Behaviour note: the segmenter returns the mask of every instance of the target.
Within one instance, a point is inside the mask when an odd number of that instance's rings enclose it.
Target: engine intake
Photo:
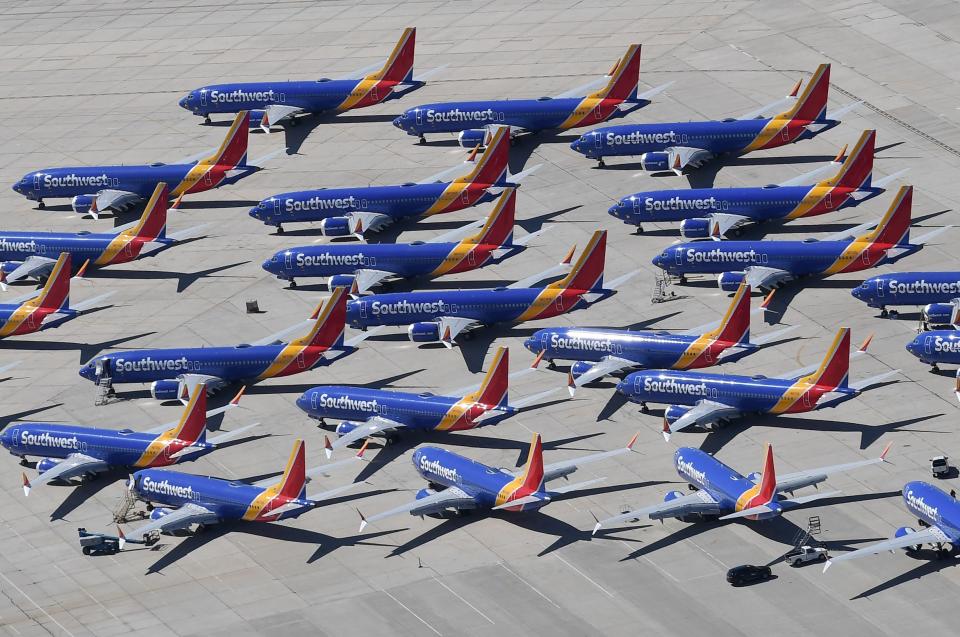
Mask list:
[[[150,392],[153,399],[163,401],[179,399],[183,395],[185,388],[181,382],[177,380],[160,380],[151,383]]]
[[[680,231],[682,236],[687,239],[721,238],[720,227],[715,220],[707,218],[692,218],[682,220],[680,224]]]
[[[718,284],[721,290],[728,292],[736,292],[740,285],[745,280],[746,274],[743,272],[722,272],[718,277]]]
[[[649,152],[641,154],[640,159],[641,166],[644,171],[651,172],[655,172],[666,171],[670,169],[669,162],[669,154],[662,152]]]
[[[574,379],[578,379],[584,374],[588,372],[593,366],[593,364],[589,362],[583,361],[577,361],[570,367],[570,372]]]
[[[320,228],[322,235],[330,237],[337,237],[348,236],[352,234],[350,226],[350,220],[346,217],[328,217],[320,221]]]
[[[669,405],[664,412],[664,417],[671,426],[692,408],[678,405]]]
[[[331,291],[338,287],[344,287],[350,289],[355,281],[355,277],[352,275],[344,275],[333,275],[328,278],[328,289]]]

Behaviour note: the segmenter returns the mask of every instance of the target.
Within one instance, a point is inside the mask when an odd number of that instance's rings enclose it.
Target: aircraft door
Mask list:
[[[315,410],[318,408],[318,394],[315,390],[311,395],[311,408]]]
[[[292,253],[289,251],[285,253],[285,268],[289,270],[290,269],[292,269]]]
[[[548,339],[546,334],[542,334],[541,337],[541,346],[544,351],[548,348]]]
[[[555,299],[555,307],[558,312],[562,312],[563,310],[563,297],[562,295],[558,295]]]
[[[34,189],[35,193],[40,191],[40,186],[41,182],[40,178],[40,174],[34,174]]]
[[[596,134],[595,136],[594,134],[595,144],[598,149],[602,148],[603,139],[602,135],[598,134]]]
[[[781,137],[784,142],[789,142],[790,140],[790,132],[789,127],[785,126],[781,129]]]
[[[469,206],[470,204],[469,189],[465,187],[461,194],[461,200],[463,204]]]
[[[876,283],[876,292],[878,297],[883,297],[884,295],[884,281],[882,280],[877,280]]]
[[[303,351],[300,351],[297,355],[296,360],[298,367],[302,370],[306,368],[306,365]]]
[[[111,377],[111,364],[109,358],[102,358],[97,361],[95,367],[95,376],[98,380],[103,377]]]
[[[375,101],[379,101],[378,89],[377,85],[374,85],[371,89],[369,93],[370,97]]]
[[[279,101],[281,104],[285,103],[285,93],[279,93]]]
[[[641,201],[640,197],[633,197],[632,200],[635,215],[636,214],[640,214],[642,208]]]
[[[861,259],[864,265],[870,265],[870,252],[869,248],[864,250],[861,253]]]
[[[828,192],[825,196],[824,200],[824,204],[827,209],[833,209],[832,194],[832,192]]]
[[[926,336],[924,342],[924,350],[926,354],[932,354],[932,350],[933,338],[932,336]]]
[[[360,301],[360,315],[363,319],[367,318],[367,302],[365,301]]]
[[[678,266],[683,264],[683,256],[682,251],[678,250],[675,253],[676,266],[677,264]]]
[[[476,266],[476,256],[474,251],[470,249],[467,256],[468,264],[472,266]]]
[[[201,106],[206,106],[207,104],[207,91],[205,90],[201,90],[200,93],[200,102]]]
[[[212,187],[213,183],[210,171],[209,171],[204,174],[203,182],[204,181],[205,186]]]
[[[19,430],[18,428],[14,428],[13,430],[12,428],[12,438],[11,438],[14,443],[15,444],[19,444],[18,442],[20,438],[19,434]]]
[[[803,397],[803,403],[806,408],[811,409],[813,406],[811,399],[810,392],[804,392]]]
[[[416,116],[416,122],[419,126],[423,124],[423,112],[420,108],[415,110]]]

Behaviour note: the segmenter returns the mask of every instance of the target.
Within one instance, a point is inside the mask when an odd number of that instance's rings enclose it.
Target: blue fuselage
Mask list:
[[[923,363],[932,364],[944,363],[949,364],[960,364],[960,332],[953,330],[932,330],[920,332],[905,348]]]
[[[85,262],[89,260],[92,265],[99,265],[97,262],[117,236],[112,233],[64,233],[42,232],[0,232],[0,267],[9,273],[30,256],[36,256],[55,259],[63,252],[70,253],[74,270],[78,269]],[[119,254],[111,257],[110,262],[117,263],[135,259],[143,245],[135,241],[128,241]],[[164,238],[155,241],[166,242]]]
[[[192,91],[179,102],[180,106],[200,116],[216,113],[234,113],[244,110],[261,110],[271,105],[282,105],[296,107],[312,113],[319,113],[338,109],[361,81],[357,79],[336,80],[322,79],[314,81],[281,81],[217,84],[203,87]]]
[[[713,154],[736,153],[747,149],[757,138],[771,120],[765,119],[740,120],[610,126],[589,131],[571,144],[571,148],[589,158],[598,159],[604,157],[638,155],[650,152],[662,152],[672,147],[687,147],[705,150]]]
[[[854,297],[866,303],[869,307],[882,308],[889,306],[912,305],[920,306],[932,303],[944,303],[960,297],[960,272],[906,272],[878,275],[865,281],[850,292]]]
[[[675,468],[682,479],[711,495],[718,503],[719,515],[738,511],[738,501],[751,490],[755,490],[757,485],[753,480],[740,474],[711,455],[697,448],[681,447],[675,452],[674,459]],[[775,501],[768,504],[771,511],[751,517],[756,520],[777,516],[782,510],[781,505]],[[775,498],[782,501],[784,496],[778,493]]]
[[[902,495],[905,506],[914,516],[943,531],[955,546],[960,542],[960,504],[956,499],[935,486],[922,481],[912,481],[903,486]]]
[[[583,102],[583,97],[507,100],[490,100],[425,104],[408,109],[393,121],[394,125],[411,135],[418,136],[429,133],[456,132],[471,129],[480,129],[493,125],[507,125],[531,131],[535,131],[560,128]],[[586,123],[598,123],[605,120],[594,120]]]

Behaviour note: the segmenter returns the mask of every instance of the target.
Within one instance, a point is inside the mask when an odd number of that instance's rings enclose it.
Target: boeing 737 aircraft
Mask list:
[[[484,145],[490,140],[492,126],[508,125],[514,135],[545,130],[564,130],[591,125],[624,116],[650,103],[650,99],[667,87],[661,86],[638,96],[641,45],[630,45],[624,56],[614,65],[609,74],[596,81],[556,96],[533,99],[491,100],[424,104],[407,110],[393,121],[394,125],[425,143],[425,133],[457,133],[461,145],[471,148]]]
[[[416,28],[406,28],[387,61],[352,73],[341,79],[322,78],[317,80],[251,82],[208,85],[192,91],[179,101],[179,105],[210,122],[210,113],[235,113],[241,110],[251,110],[250,126],[260,126],[269,133],[269,127],[289,118],[292,126],[296,123],[295,116],[302,113],[339,113],[399,98],[425,85],[425,82],[413,79]]]
[[[578,387],[609,375],[636,368],[685,370],[702,368],[741,358],[759,350],[761,346],[782,336],[795,328],[789,327],[772,332],[754,341],[750,341],[750,287],[742,283],[722,319],[677,334],[663,331],[637,331],[596,328],[548,328],[537,330],[523,345],[537,356],[536,366],[544,357],[552,364],[554,360],[573,360],[568,376],[568,387],[572,396]]]
[[[54,481],[93,476],[110,468],[139,468],[167,466],[193,460],[212,452],[225,442],[249,430],[256,425],[245,426],[207,439],[206,419],[238,406],[242,391],[227,405],[207,412],[206,392],[202,385],[196,385],[179,421],[154,427],[143,432],[136,432],[128,428],[112,429],[38,422],[19,422],[7,427],[0,436],[0,444],[12,454],[25,460],[27,456],[41,457],[36,466],[39,476],[31,481],[24,472],[22,477],[25,496],[32,488]]]
[[[442,343],[450,348],[461,331],[498,323],[518,323],[557,316],[590,306],[615,294],[617,287],[638,272],[631,272],[613,281],[605,288],[603,283],[606,237],[606,231],[596,231],[570,272],[561,279],[542,287],[528,287],[534,283],[565,270],[568,266],[573,251],[555,268],[503,287],[489,289],[445,290],[371,295],[348,302],[347,319],[349,326],[359,329],[382,325],[407,326],[410,340],[422,343]]]
[[[57,260],[48,256],[69,253],[75,264],[89,262],[91,267],[100,267],[128,262],[165,249],[184,239],[195,235],[204,226],[197,226],[168,235],[166,231],[169,188],[165,183],[159,183],[154,191],[139,221],[115,229],[110,233],[66,233],[19,231],[0,231],[0,286],[6,291],[6,284],[28,277],[38,279],[47,278]]]
[[[69,253],[62,253],[54,264],[43,287],[39,292],[33,291],[0,305],[0,338],[31,333],[57,326],[78,316],[113,294],[109,292],[73,305],[69,302],[71,279],[71,258]],[[85,271],[86,264],[80,268],[76,278],[82,278]]]
[[[922,306],[922,315],[925,323],[935,325],[953,325],[960,324],[960,272],[908,272],[879,275],[868,279],[850,292],[854,297],[866,303],[868,307],[880,308],[882,317],[897,317],[897,311],[892,309],[888,312],[887,308],[893,306]]]
[[[939,364],[960,364],[960,331],[953,329],[931,330],[920,332],[911,342],[906,345],[906,349],[923,363],[931,365],[934,371],[939,370]],[[960,376],[960,369],[957,374]]]
[[[799,277],[819,275],[824,277],[840,273],[855,272],[893,262],[921,250],[924,245],[950,227],[946,226],[930,231],[911,244],[909,236],[911,220],[912,186],[903,186],[898,192],[879,224],[873,221],[818,240],[813,238],[801,241],[764,240],[760,241],[695,241],[671,245],[653,260],[653,264],[684,281],[687,274],[718,274],[719,288],[733,292],[744,280],[754,288],[769,289],[783,285]],[[870,228],[875,228],[863,234],[857,234]]]
[[[136,497],[153,505],[149,522],[126,534],[119,530],[120,549],[127,542],[154,544],[159,538],[159,534],[188,529],[194,525],[202,527],[218,523],[247,522],[271,522],[297,517],[344,493],[359,483],[352,483],[316,494],[307,496],[306,485],[318,476],[327,476],[334,469],[362,460],[363,449],[352,458],[307,469],[305,465],[305,446],[303,440],[294,441],[293,449],[284,471],[279,481],[272,477],[250,483],[242,481],[195,475],[160,469],[143,469],[133,474],[128,487]]]
[[[789,372],[772,378],[761,375],[747,376],[661,370],[633,372],[617,385],[617,391],[646,410],[648,401],[668,405],[664,413],[663,434],[667,441],[672,433],[691,427],[714,428],[726,422],[751,414],[766,414],[803,413],[828,407],[834,407],[858,396],[865,391],[901,371],[891,370],[852,384],[848,383],[850,328],[841,328],[820,365]],[[869,337],[857,352],[863,355],[870,341]]]
[[[488,218],[424,242],[358,245],[354,244],[333,244],[302,246],[279,251],[262,264],[263,268],[280,279],[289,281],[291,288],[295,287],[297,278],[328,277],[328,288],[349,287],[352,294],[362,294],[389,278],[435,277],[474,270],[492,264],[498,263],[523,251],[530,240],[541,234],[544,230],[537,231],[517,240],[513,239],[515,212],[516,188],[506,188],[499,197],[495,208]]]
[[[822,499],[836,496],[840,491],[821,492],[795,497],[794,491],[810,486],[816,487],[834,474],[846,472],[884,462],[892,443],[889,443],[878,458],[829,466],[777,476],[775,470],[772,445],[766,445],[762,472],[742,475],[711,455],[697,448],[681,447],[674,453],[674,465],[680,477],[697,489],[689,495],[679,491],[667,492],[663,503],[629,511],[596,522],[593,534],[605,527],[631,520],[660,520],[672,518],[689,523],[713,519],[725,520],[743,518],[751,520],[762,520],[776,517],[788,510]]]
[[[332,443],[327,438],[325,447],[329,458],[334,450],[375,435],[391,439],[401,432],[409,430],[434,431],[456,431],[497,424],[556,391],[550,390],[510,403],[508,398],[509,374],[509,349],[500,346],[494,357],[489,369],[480,385],[446,392],[442,395],[425,392],[417,394],[359,387],[324,385],[307,390],[297,401],[297,406],[313,418],[324,422],[327,418],[343,421],[333,429],[340,437]]]
[[[885,191],[886,185],[903,174],[904,170],[871,183],[875,145],[875,130],[864,131],[851,154],[844,159],[845,146],[834,161],[810,172],[778,184],[744,188],[709,188],[636,192],[622,198],[607,212],[629,225],[636,225],[638,234],[643,232],[643,223],[652,223],[680,221],[680,234],[688,239],[726,236],[730,232],[738,234],[741,226],[752,222],[783,221],[819,215],[856,205]],[[835,175],[819,181],[820,176],[835,169]]]
[[[582,466],[631,452],[638,435],[633,437],[625,447],[544,465],[540,433],[534,433],[524,470],[516,472],[486,465],[444,449],[428,446],[417,448],[412,457],[414,468],[430,485],[416,493],[416,499],[404,505],[367,517],[361,516],[360,532],[369,524],[396,515],[406,513],[417,516],[442,516],[475,509],[504,510],[514,512],[538,510],[558,498],[593,485],[606,479],[602,477],[575,483],[567,483],[557,489],[546,489],[546,483],[569,476]]]
[[[951,553],[956,553],[960,544],[960,504],[957,499],[935,486],[921,481],[914,481],[906,484],[902,491],[903,502],[910,514],[916,517],[922,529],[917,531],[911,527],[900,527],[895,531],[892,539],[850,552],[834,556],[824,564],[824,573],[832,564],[879,554],[888,551],[892,553],[897,549],[905,549],[908,554],[918,552],[924,544],[930,544],[936,547],[938,555],[943,553],[943,546],[948,543],[951,547]]]
[[[611,126],[592,130],[571,143],[571,148],[604,166],[604,158],[614,156],[640,156],[641,167],[647,171],[672,171],[679,175],[688,166],[696,168],[717,155],[726,154],[744,154],[753,151],[774,148],[805,139],[809,139],[839,124],[839,117],[858,103],[852,104],[835,113],[827,114],[830,68],[830,64],[822,64],[815,71],[803,92],[790,108],[770,118],[760,117],[771,105],[743,116],[739,119],[731,118],[720,121],[691,122]],[[790,102],[798,89],[799,83],[787,98]]]
[[[44,199],[71,198],[74,211],[83,214],[90,212],[93,216],[108,209],[122,210],[149,199],[159,183],[171,184],[170,196],[175,197],[191,193],[197,193],[232,184],[260,170],[262,166],[247,162],[248,128],[249,114],[242,110],[235,119],[220,147],[210,156],[206,151],[198,157],[187,158],[180,163],[166,164],[160,162],[144,165],[116,165],[49,168],[27,173],[12,189],[30,200],[36,200],[40,209],[45,207]],[[261,163],[271,156],[266,156],[257,161]]]
[[[344,325],[347,297],[346,288],[336,288],[330,298],[317,307],[310,319],[253,343],[227,347],[204,347],[134,350],[105,354],[94,358],[79,370],[80,376],[99,385],[123,383],[151,383],[151,395],[158,400],[183,399],[195,383],[203,382],[211,393],[230,383],[251,384],[264,379],[292,375],[330,364],[357,351],[357,345],[368,337],[369,333],[344,341]],[[306,330],[305,334],[285,344],[281,339],[297,330]]]
[[[263,200],[249,212],[250,216],[282,232],[284,223],[317,221],[324,236],[362,236],[365,231],[377,231],[398,220],[425,217],[457,211],[493,200],[506,187],[514,186],[540,166],[536,166],[516,175],[508,174],[509,131],[501,126],[495,134],[492,142],[477,159],[475,150],[468,159],[460,165],[418,182],[400,185],[336,188],[282,193]],[[448,181],[455,174],[462,175]]]

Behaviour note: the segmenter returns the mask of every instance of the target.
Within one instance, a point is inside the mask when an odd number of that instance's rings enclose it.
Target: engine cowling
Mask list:
[[[434,343],[440,341],[440,324],[433,322],[420,322],[411,324],[408,329],[408,336],[411,341],[423,343]]]
[[[339,274],[328,277],[328,289],[331,291],[338,287],[352,288],[355,278],[353,275],[345,275]]]
[[[36,467],[37,471],[41,475],[57,466],[61,461],[59,460],[48,458],[43,458],[37,462]]]
[[[180,398],[183,390],[181,382],[176,380],[161,380],[151,383],[150,392],[153,399],[162,401],[171,400],[176,400]]]
[[[923,319],[926,323],[934,325],[956,325],[960,320],[960,304],[948,303],[933,303],[925,306],[922,310]]]
[[[321,220],[319,225],[322,235],[330,237],[337,237],[348,236],[351,234],[350,221],[347,217],[330,217]]]
[[[362,425],[361,424],[349,421],[344,421],[336,426],[335,432],[337,435],[342,436],[350,433]]]
[[[896,531],[894,535],[895,538],[900,538],[917,532],[911,527],[899,527]],[[910,545],[904,548],[907,551],[919,551],[922,547],[921,543],[916,545]]]
[[[762,476],[762,472],[751,472],[747,477],[749,480],[755,483],[759,483],[760,480]]]
[[[250,110],[249,114],[250,119],[249,124],[250,129],[260,128],[261,124],[265,115],[265,110]]]
[[[0,271],[9,274],[18,268],[24,262],[20,261],[5,261],[0,264]]]
[[[736,292],[740,285],[745,280],[746,274],[743,272],[724,272],[718,275],[718,285],[720,289],[726,292]]]
[[[574,379],[578,379],[580,377],[588,371],[593,367],[593,363],[588,362],[584,361],[576,361],[570,368],[570,372]]]
[[[674,490],[667,493],[664,497],[664,502],[669,502],[679,498],[684,497],[685,494],[682,492]]]
[[[669,154],[662,152],[651,152],[641,154],[640,159],[641,166],[644,171],[653,172],[666,171],[670,169],[669,164]]]
[[[460,132],[458,135],[458,143],[464,148],[472,149],[478,147],[485,147],[490,140],[490,134],[488,130],[484,129],[469,129]]]
[[[669,405],[664,412],[664,417],[669,424],[672,425],[691,409],[691,407],[676,405]]]
[[[93,206],[97,198],[97,195],[77,195],[71,200],[71,205],[74,212],[80,214],[85,214],[89,212]]]
[[[419,500],[426,498],[437,493],[435,490],[428,488],[421,488],[416,494],[416,499]]]
[[[149,516],[151,520],[158,520],[168,515],[173,512],[173,509],[161,507],[159,508],[155,508],[151,511]]]
[[[714,220],[706,218],[683,219],[680,224],[680,231],[682,236],[687,239],[720,238],[720,225]]]

